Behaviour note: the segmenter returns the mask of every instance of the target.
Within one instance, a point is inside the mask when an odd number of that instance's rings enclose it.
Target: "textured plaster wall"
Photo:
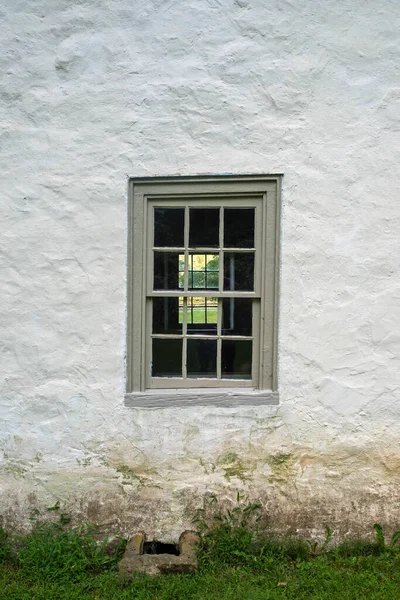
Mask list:
[[[377,519],[389,529],[399,525],[400,487],[399,405],[400,331],[399,200],[400,128],[400,5],[398,0],[76,0],[3,0],[1,7],[0,101],[2,226],[0,239],[1,511],[6,527],[25,527],[31,514],[60,501],[63,511],[128,533],[138,527],[164,540],[176,538],[208,492],[228,499],[239,489],[262,501],[274,527],[317,533],[328,523],[341,535],[368,530]],[[284,172],[279,357],[280,405],[275,407],[136,409],[124,407],[126,295],[127,175]]]

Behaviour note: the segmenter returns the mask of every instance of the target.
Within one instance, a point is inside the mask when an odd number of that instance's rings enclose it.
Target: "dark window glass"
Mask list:
[[[157,247],[184,247],[184,208],[154,208],[154,245]]]
[[[252,300],[247,298],[224,298],[222,302],[222,335],[235,335],[252,336]]]
[[[180,278],[179,277],[179,253],[175,252],[156,252],[154,254],[154,290],[175,290],[179,289]]]
[[[219,209],[207,209],[203,208],[195,209],[191,208],[190,211],[189,244],[190,247],[219,247]]]
[[[254,208],[248,209],[240,208],[236,209],[224,209],[224,247],[231,248],[254,248]]]
[[[222,340],[222,351],[221,355],[222,365],[222,378],[251,379],[252,357],[252,341],[242,340]]]
[[[216,335],[217,331],[218,309],[218,298],[200,297],[187,297],[187,334]]]
[[[217,341],[200,339],[187,339],[187,373],[188,377],[205,377],[216,378],[216,373]]]
[[[182,303],[182,299],[177,297],[163,297],[161,298],[153,298],[152,302],[153,306],[153,333],[170,334],[182,334],[182,325],[180,304]]]
[[[152,377],[182,377],[182,339],[160,339],[154,338],[152,345]]]
[[[226,252],[224,255],[224,291],[254,291],[254,253],[252,252],[245,253],[235,252]]]

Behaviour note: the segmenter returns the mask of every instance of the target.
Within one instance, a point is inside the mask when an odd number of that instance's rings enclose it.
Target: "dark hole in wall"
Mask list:
[[[158,554],[169,554],[179,556],[179,549],[178,545],[174,544],[169,544],[156,541],[151,541],[147,542],[144,542],[143,549],[143,554],[149,554],[153,555]]]

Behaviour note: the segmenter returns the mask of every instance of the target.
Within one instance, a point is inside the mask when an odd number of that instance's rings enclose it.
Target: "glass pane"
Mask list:
[[[188,280],[188,289],[218,289],[219,279],[219,255],[211,254],[201,254],[189,253]]]
[[[187,373],[188,377],[207,377],[216,378],[216,366],[217,344],[217,340],[191,339],[187,339]]]
[[[196,297],[187,297],[187,334],[210,335],[217,335],[218,308],[218,298]]]
[[[224,209],[224,247],[231,248],[254,248],[254,208],[247,209],[241,208],[236,208],[234,209]]]
[[[189,245],[191,247],[219,247],[219,209],[192,209],[190,211]]]
[[[252,357],[252,341],[238,340],[222,340],[222,378],[235,379],[251,379]]]
[[[179,261],[180,255],[176,252],[156,252],[154,254],[154,290],[175,290],[179,289],[180,283]]]
[[[254,253],[226,252],[224,255],[224,290],[247,291],[254,291]]]
[[[154,246],[159,247],[184,247],[184,208],[154,208]]]
[[[198,272],[194,271],[191,273],[192,279],[192,287],[195,288],[201,288],[201,289],[205,287],[205,273],[203,272]]]
[[[219,276],[218,272],[208,272],[207,270],[206,275],[206,282],[205,284],[207,289],[212,288],[218,289],[219,283]]]
[[[153,333],[170,334],[182,334],[182,321],[180,318],[181,305],[183,304],[183,298],[173,297],[165,297],[161,298],[153,298],[152,302],[153,308]]]
[[[182,377],[182,349],[183,339],[160,339],[154,338],[152,345],[152,377]]]
[[[235,335],[252,336],[252,300],[247,298],[224,298],[222,304],[222,335]]]
[[[180,289],[184,289],[184,271],[185,261],[185,257],[182,253],[179,256],[179,267],[178,284]]]

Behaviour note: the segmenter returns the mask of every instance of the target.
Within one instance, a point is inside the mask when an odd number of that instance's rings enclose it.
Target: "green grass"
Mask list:
[[[205,308],[193,308],[193,323],[198,324],[205,323]],[[207,322],[210,324],[216,324],[218,316],[218,307],[207,307]],[[179,309],[179,323],[183,323],[183,309]],[[188,323],[191,323],[191,313],[188,308]]]
[[[377,599],[398,600],[400,596],[400,562],[399,555],[344,558],[333,556],[321,556],[311,560],[297,563],[278,558],[266,562],[257,568],[209,564],[201,567],[200,571],[194,575],[183,575],[163,576],[153,578],[138,576],[127,583],[122,581],[116,572],[111,571],[97,574],[87,574],[76,580],[62,579],[54,581],[42,577],[38,574],[6,565],[0,566],[0,598],[7,600],[123,600],[127,599],[144,600],[229,600],[267,600],[272,599],[321,600],[373,600]]]

